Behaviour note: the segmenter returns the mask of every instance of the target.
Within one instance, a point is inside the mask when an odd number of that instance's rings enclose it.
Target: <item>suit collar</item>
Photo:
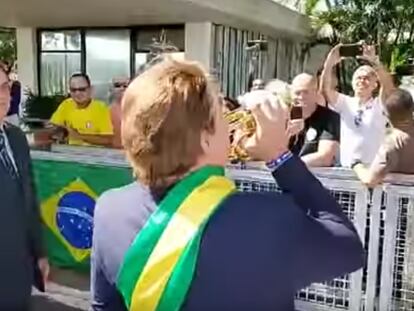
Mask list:
[[[2,130],[6,132],[10,129],[11,125],[6,121],[2,121],[4,122],[0,123],[0,130]]]

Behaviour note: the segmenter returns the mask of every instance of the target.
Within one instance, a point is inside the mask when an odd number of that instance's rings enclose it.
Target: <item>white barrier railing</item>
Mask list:
[[[301,311],[334,311],[338,310],[361,311],[405,311],[414,310],[414,176],[396,175],[390,175],[382,186],[370,191],[359,182],[352,171],[339,168],[319,168],[312,171],[325,186],[336,198],[346,213],[354,223],[367,251],[367,263],[366,268],[344,277],[321,284],[315,284],[297,294],[296,301],[297,309]],[[34,159],[75,162],[98,166],[111,166],[129,168],[121,152],[105,149],[89,148],[55,147],[54,152],[33,151],[32,155]],[[278,191],[277,186],[269,172],[261,166],[250,165],[242,168],[238,166],[228,166],[227,175],[234,179],[240,191]]]
[[[367,262],[366,267],[350,275],[320,284],[314,284],[298,293],[296,299],[296,309],[303,311],[351,310],[356,311],[364,310],[397,311],[414,310],[414,203],[414,177],[401,175],[390,175],[382,186],[371,191],[362,185],[350,170],[330,168],[312,170],[326,188],[330,190],[341,205],[344,211],[354,223],[367,251]],[[271,175],[264,168],[229,166],[228,174],[236,183],[241,191],[279,191]]]
[[[384,186],[384,200],[385,204],[384,213],[384,243],[381,276],[381,286],[379,304],[379,311],[404,310],[414,310],[414,203],[414,186],[391,185]]]

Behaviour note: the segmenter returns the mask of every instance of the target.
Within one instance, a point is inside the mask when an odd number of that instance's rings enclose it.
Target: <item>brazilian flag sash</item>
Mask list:
[[[233,182],[224,176],[224,167],[206,166],[188,175],[173,187],[150,217],[131,245],[126,254],[118,276],[117,287],[122,296],[129,311],[178,311],[185,299],[193,278],[201,240],[206,224],[225,198],[235,191],[235,186]]]

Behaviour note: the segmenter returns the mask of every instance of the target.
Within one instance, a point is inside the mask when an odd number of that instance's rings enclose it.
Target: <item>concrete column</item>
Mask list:
[[[202,22],[198,23],[185,23],[185,56],[187,60],[192,60],[200,62],[209,72],[212,67],[213,57],[213,50],[214,46],[213,41],[213,30],[211,22]]]
[[[321,44],[319,44],[310,49],[309,54],[304,71],[309,73],[312,74],[316,74],[319,69],[323,66],[325,59],[331,48],[329,45]]]
[[[37,74],[37,61],[36,30],[33,28],[29,28],[23,27],[16,29],[17,47],[17,54],[18,76],[19,80],[22,84],[23,87],[28,88],[34,93],[38,93]]]

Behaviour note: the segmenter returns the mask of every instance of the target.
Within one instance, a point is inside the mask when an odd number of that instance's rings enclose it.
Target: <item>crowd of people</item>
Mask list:
[[[354,72],[352,80],[353,97],[337,92],[337,81],[333,81],[335,76],[334,69],[343,59],[340,54],[341,44],[332,49],[328,55],[319,78],[306,73],[298,74],[289,85],[279,81],[270,81],[267,86],[262,80],[254,82],[251,92],[239,98],[240,104],[248,109],[249,102],[254,102],[255,94],[264,89],[277,94],[282,94],[287,90],[291,94],[292,104],[302,107],[302,120],[291,120],[289,149],[295,154],[301,157],[302,161],[311,167],[322,167],[341,166],[353,169],[361,181],[368,186],[373,187],[380,183],[388,173],[414,174],[414,162],[409,160],[414,153],[414,107],[412,95],[407,91],[397,88],[391,75],[381,64],[373,46],[364,45],[362,55],[357,57],[365,63]]]
[[[260,92],[269,92],[279,95],[288,92],[293,105],[301,108],[300,115],[291,119],[289,130],[290,134],[289,149],[310,167],[324,167],[339,166],[352,168],[365,185],[374,186],[381,182],[387,172],[414,174],[414,165],[407,160],[414,151],[413,138],[414,125],[412,121],[413,107],[410,94],[396,88],[392,76],[380,63],[374,46],[364,45],[362,55],[357,57],[365,63],[354,72],[352,80],[353,97],[337,92],[337,83],[334,72],[335,67],[343,59],[340,54],[341,44],[330,51],[319,77],[306,73],[298,74],[289,84],[279,81],[271,81],[266,85],[265,81],[258,79],[252,82],[251,91],[236,99],[226,98],[225,101],[232,110],[241,106],[249,110],[249,102],[254,103]],[[93,98],[93,87],[87,74],[77,73],[72,75],[69,81],[69,98],[62,102],[50,121],[54,138],[72,145],[95,145],[122,149],[121,134],[121,103],[124,91],[129,86],[129,79],[125,77],[114,78],[112,82],[112,103],[109,105]],[[18,99],[13,95],[9,115],[14,117]],[[16,88],[13,83],[12,92]]]
[[[319,78],[306,73],[297,75],[289,86],[273,81],[266,86],[263,81],[253,82],[253,90],[238,101],[222,97],[219,87],[197,63],[163,58],[130,82],[126,77],[113,79],[114,101],[110,107],[92,97],[93,88],[87,74],[73,74],[69,82],[69,98],[62,102],[50,121],[52,138],[76,145],[94,145],[123,148],[136,178],[132,184],[102,194],[95,207],[91,270],[92,307],[94,311],[154,310],[279,310],[294,311],[294,293],[312,283],[328,280],[360,269],[365,263],[363,246],[355,228],[335,199],[310,171],[308,167],[341,165],[352,168],[365,184],[373,186],[380,182],[388,172],[414,173],[412,157],[414,150],[414,105],[412,96],[406,91],[396,88],[390,75],[379,62],[373,47],[365,46],[361,57],[367,64],[358,68],[353,75],[354,97],[336,92],[332,71],[341,60],[339,45],[329,53]],[[0,310],[29,310],[32,282],[40,289],[48,279],[49,267],[41,240],[39,215],[32,178],[29,148],[21,130],[5,121],[10,109],[11,89],[8,73],[0,66],[0,172],[2,211],[9,216],[1,219],[3,229],[10,238],[1,238],[0,272],[9,282],[0,296]],[[255,121],[255,132],[239,142],[252,159],[264,162],[281,189],[282,193],[240,192],[224,172],[230,147],[229,130],[223,111],[241,107],[249,110]],[[280,95],[287,89],[293,104],[289,107]]]
[[[259,79],[254,81],[250,92],[236,99],[225,98],[231,110],[241,106],[249,110],[249,102],[254,102],[261,92],[266,91],[279,95],[288,92],[293,104],[301,108],[301,115],[290,120],[290,134],[289,149],[295,154],[301,157],[302,161],[310,167],[322,167],[341,166],[353,169],[363,183],[369,186],[374,186],[381,182],[388,172],[414,174],[414,165],[407,160],[414,151],[413,142],[414,125],[412,121],[413,107],[411,95],[407,92],[396,88],[392,76],[380,63],[373,47],[365,45],[362,55],[358,57],[366,63],[354,72],[352,80],[353,97],[338,92],[334,71],[336,65],[341,62],[340,45],[330,51],[319,77],[306,73],[297,74],[290,84],[278,81],[271,81],[266,85],[265,81]],[[114,78],[112,82],[113,101],[110,106],[92,97],[93,89],[89,77],[85,74],[73,74],[68,85],[70,97],[61,104],[50,120],[54,127],[55,136],[62,137],[66,133],[67,143],[75,145],[94,145],[118,148],[122,148],[121,135],[121,103],[124,91],[129,86],[129,79],[125,77]]]
[[[85,146],[101,146],[113,148],[122,148],[120,130],[121,122],[120,118],[121,106],[121,102],[123,94],[129,83],[129,79],[125,77],[118,77],[113,79],[112,84],[112,103],[109,105],[99,100],[93,98],[93,88],[88,74],[76,73],[69,78],[69,97],[62,102],[52,116],[50,120],[52,127],[50,131],[52,138],[70,145]]]

